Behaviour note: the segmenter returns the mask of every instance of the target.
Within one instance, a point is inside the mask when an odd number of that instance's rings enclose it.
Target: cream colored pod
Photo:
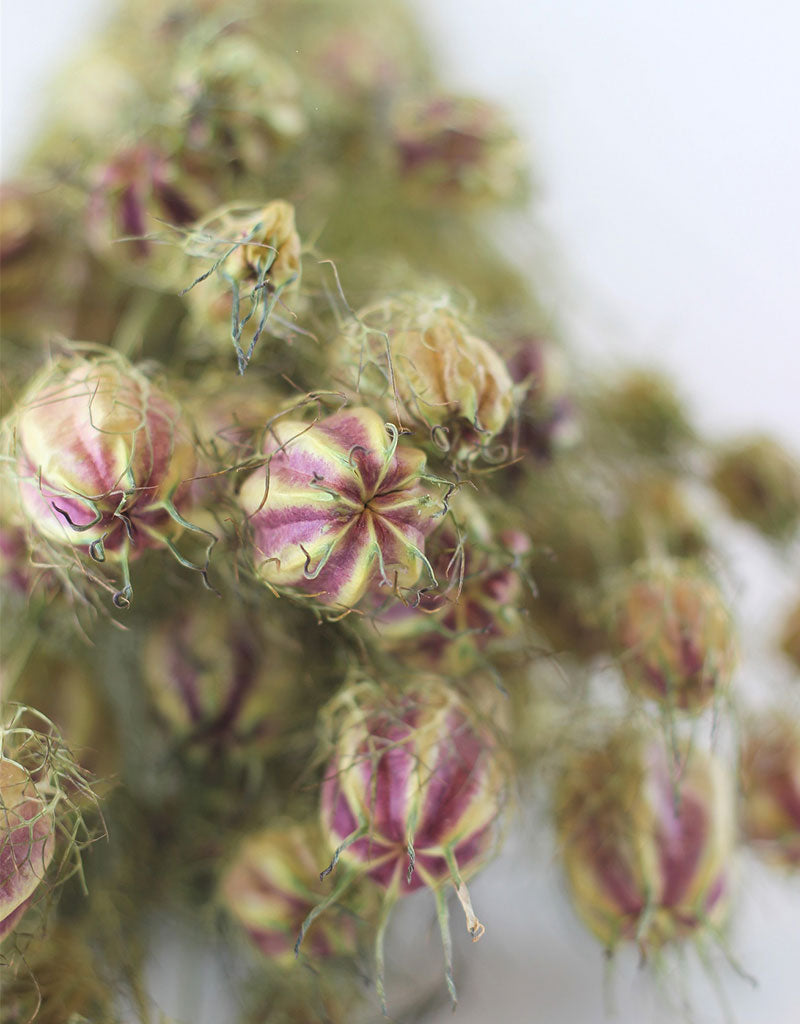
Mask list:
[[[301,276],[301,242],[295,226],[294,206],[283,200],[275,200],[262,206],[240,203],[220,207],[195,224],[186,237],[184,250],[189,260],[187,274],[197,275],[183,291],[198,329],[228,338],[232,343],[237,356],[239,373],[243,373],[279,301],[283,302],[298,290]]]
[[[505,363],[489,343],[470,332],[445,303],[425,305],[415,299],[385,301],[360,312],[353,323],[346,328],[332,351],[332,363],[337,377],[370,401],[378,401],[385,416],[404,427],[413,427],[425,433],[441,451],[449,453],[461,462],[492,455],[493,441],[505,426],[515,407],[515,388]]]
[[[659,736],[626,726],[593,749],[576,752],[568,762],[556,790],[554,814],[562,862],[575,908],[585,923],[609,951],[622,941],[636,942],[644,955],[668,943],[689,939],[708,927],[717,927],[724,920],[732,883],[732,857],[735,837],[733,785],[724,764],[695,746],[681,751],[678,760],[670,756]]]
[[[55,819],[27,770],[14,760],[2,756],[0,760],[0,942],[12,932],[31,903],[53,857],[55,846]]]
[[[15,464],[22,515],[34,539],[46,543],[51,558],[72,554],[85,555],[97,566],[109,561],[122,570],[122,585],[114,593],[115,605],[127,606],[132,593],[127,563],[148,547],[167,547],[178,555],[173,543],[184,528],[192,528],[179,511],[190,499],[190,485],[196,463],[192,439],[177,402],[145,374],[109,349],[76,349],[43,370],[20,399],[5,427],[6,443]]]

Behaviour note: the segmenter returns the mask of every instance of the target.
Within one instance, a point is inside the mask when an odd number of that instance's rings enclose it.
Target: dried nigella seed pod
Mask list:
[[[3,756],[0,760],[0,942],[14,929],[33,899],[36,890],[44,878],[55,851],[55,820],[46,800],[40,793],[28,770],[14,760]]]
[[[440,450],[451,453],[459,461],[468,461],[480,455],[491,455],[492,440],[503,430],[515,406],[514,385],[501,357],[486,341],[470,333],[446,304],[433,303],[427,307],[417,299],[388,300],[361,311],[333,349],[333,361],[340,375],[342,363],[349,367],[347,384],[365,397],[379,401],[387,417],[422,428]]]
[[[101,348],[77,350],[44,369],[29,387],[5,425],[7,445],[16,461],[16,472],[23,515],[36,536],[56,550],[74,550],[87,553],[96,565],[110,560],[121,567],[124,585],[115,593],[115,604],[126,607],[132,594],[128,566],[130,558],[149,547],[167,547],[178,555],[173,541],[184,528],[195,529],[177,511],[190,497],[189,481],[195,469],[195,448],[177,403],[147,376],[115,353]],[[182,563],[206,573],[179,556]]]
[[[334,752],[325,774],[322,795],[322,821],[336,853],[323,875],[328,875],[342,859],[339,881],[329,897],[309,914],[298,939],[298,946],[310,924],[351,883],[353,876],[367,874],[383,889],[383,908],[376,938],[377,981],[380,999],[385,1011],[383,942],[389,911],[398,898],[426,885],[435,894],[445,953],[447,984],[455,1002],[446,897],[449,885],[453,885],[466,915],[467,929],[476,941],[485,931],[473,911],[465,880],[483,866],[496,849],[499,825],[507,794],[507,771],[494,734],[453,690],[435,677],[421,677],[404,691],[388,690],[368,681],[347,686],[326,709]]]
[[[203,206],[213,200],[213,194],[183,174],[165,152],[149,144],[142,142],[121,150],[94,172],[94,180],[86,205],[87,237],[94,251],[102,258],[136,279],[142,278],[148,286],[169,291],[177,290],[178,280],[172,268],[177,261],[181,232],[194,222]]]
[[[636,942],[644,956],[668,943],[690,939],[707,926],[717,926],[724,916],[731,886],[731,864],[734,840],[732,784],[721,762],[694,746],[673,761],[658,737],[626,726],[595,748],[574,753],[561,778],[555,796],[555,818],[561,854],[573,904],[586,925],[610,951],[623,941]]]
[[[727,690],[736,661],[736,644],[730,615],[716,586],[690,563],[667,559],[640,561],[617,583],[613,596],[611,636],[626,683],[632,692],[655,700],[666,707],[694,713],[701,711]]]
[[[793,714],[775,712],[750,719],[746,725],[741,756],[742,798],[741,824],[744,837],[753,848],[773,862],[795,869],[800,868],[800,725]]]
[[[326,845],[318,824],[273,826],[248,836],[240,845],[220,884],[220,902],[244,929],[248,937],[263,954],[279,962],[294,962],[294,947],[298,932],[307,914],[324,897],[325,887],[319,878],[319,863],[326,855]],[[338,906],[338,913],[324,918],[309,936],[308,952],[317,957],[354,953],[356,949],[356,920],[352,912]]]
[[[266,469],[257,470],[246,479],[238,499],[251,524],[255,570],[265,584],[280,591],[308,596],[315,604],[344,612],[353,608],[371,587],[385,587],[388,592],[411,593],[423,575],[424,586],[435,585],[436,579],[424,552],[425,538],[445,509],[425,475],[425,453],[398,443],[398,430],[367,408],[345,409],[310,424],[299,420],[279,419],[269,428],[265,441]]]
[[[791,540],[800,524],[800,466],[793,455],[770,437],[754,437],[732,444],[720,453],[712,472],[711,483],[724,500],[731,515],[752,525],[767,537],[776,540]]]
[[[513,453],[531,454],[538,459],[551,459],[554,453],[575,443],[580,435],[575,403],[569,392],[567,363],[560,350],[551,342],[533,337],[520,341],[508,362],[509,373],[520,394],[518,401],[518,415],[509,445]]]
[[[295,227],[295,213],[292,205],[282,200],[275,200],[260,208],[239,204],[219,208],[195,225],[187,236],[184,248],[193,268],[202,269],[200,275],[184,290],[196,322],[200,328],[221,330],[233,341],[240,373],[244,371],[277,303],[298,289],[301,271],[301,243]]]
[[[655,473],[635,478],[626,489],[624,496],[626,503],[620,518],[619,529],[621,553],[626,560],[632,562],[645,557],[649,551],[658,550],[676,558],[692,558],[700,556],[708,550],[709,540],[702,522],[692,513],[685,500],[683,491],[675,477],[666,473]]]
[[[682,451],[693,440],[694,434],[687,412],[670,379],[662,374],[651,370],[633,369],[612,382],[598,400],[599,422],[617,427],[624,435],[625,441],[641,453],[658,458],[672,456]]]
[[[460,492],[450,501],[450,513],[427,540],[426,551],[440,586],[430,591],[422,590],[412,603],[388,602],[384,598],[368,625],[377,635],[382,645],[414,664],[438,673],[457,677],[474,668],[484,657],[504,650],[523,629],[520,609],[525,561],[530,545],[528,538],[517,530],[506,530],[495,540],[481,505],[468,494]]]
[[[800,670],[800,600],[794,607],[787,616],[782,629],[780,641],[781,649],[798,670]]]
[[[457,206],[472,206],[519,201],[526,193],[527,178],[523,147],[502,110],[491,103],[470,97],[440,95],[405,103],[395,112],[394,141],[400,175],[416,199],[433,204],[448,203]]]
[[[215,607],[197,606],[186,609],[154,626],[149,633],[143,650],[143,677],[157,711],[173,737],[192,753],[219,753],[229,758],[261,756],[271,745],[285,737],[291,696],[296,686],[297,666],[253,622]]]

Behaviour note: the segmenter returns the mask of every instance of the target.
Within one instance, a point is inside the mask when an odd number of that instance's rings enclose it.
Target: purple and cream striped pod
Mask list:
[[[0,758],[0,942],[13,930],[32,901],[35,891],[41,882],[53,857],[55,844],[54,819],[26,769],[12,759]]]
[[[556,789],[555,814],[561,856],[573,903],[582,920],[609,950],[622,941],[636,942],[644,954],[667,943],[689,938],[707,925],[717,926],[724,917],[730,893],[734,839],[733,786],[723,763],[695,747],[683,752],[679,763],[671,759],[660,737],[625,727],[597,748],[577,752],[568,764]]]
[[[36,378],[18,404],[7,427],[16,461],[16,473],[23,517],[34,533],[56,548],[82,549],[98,563],[108,559],[124,563],[147,547],[168,546],[186,524],[176,510],[189,496],[189,481],[197,465],[192,440],[177,403],[140,371],[107,349],[83,355],[76,352],[47,368]]]
[[[425,537],[443,511],[443,504],[425,478],[425,453],[398,443],[398,430],[367,408],[348,408],[310,425],[298,420],[278,420],[268,433],[264,449],[268,465],[247,477],[239,498],[251,525],[255,570],[264,583],[277,590],[306,596],[319,605],[342,610],[352,609],[372,586],[409,594],[423,575],[425,586],[436,582],[424,552]]]
[[[497,848],[499,828],[507,792],[507,769],[494,734],[454,690],[435,677],[422,676],[406,691],[388,690],[368,681],[347,686],[327,708],[335,751],[326,770],[321,799],[322,823],[335,854],[325,876],[343,859],[342,885],[347,886],[349,877],[367,875],[383,890],[383,910],[376,938],[377,986],[383,1006],[383,938],[389,912],[398,898],[426,886],[435,894],[445,956],[448,987],[455,1002],[446,898],[451,883],[465,912],[468,931],[476,942],[485,930],[474,913],[465,881],[486,863]],[[319,908],[305,922],[298,943],[318,912]]]
[[[287,964],[294,961],[294,946],[298,931],[310,910],[324,897],[325,887],[319,878],[319,861],[325,857],[325,843],[318,824],[272,826],[247,837],[241,844],[223,876],[220,886],[220,900],[225,909],[242,926],[251,942],[267,957]],[[356,948],[356,920],[347,910],[339,907],[339,913],[326,916],[309,936],[309,951],[313,956],[352,955]]]
[[[450,514],[427,540],[426,551],[440,584],[437,589],[420,592],[419,599],[411,604],[384,601],[374,617],[368,620],[369,629],[378,635],[382,645],[400,654],[405,660],[431,671],[456,676],[475,667],[483,658],[504,651],[523,627],[520,612],[524,558],[530,547],[529,539],[517,530],[504,530],[498,540],[494,538],[486,516],[476,501],[468,493],[460,492],[450,501]]]
[[[769,860],[796,869],[800,868],[800,726],[796,717],[787,712],[773,712],[746,722],[741,758],[742,791],[741,826],[746,841]]]
[[[736,661],[736,646],[732,621],[720,592],[710,579],[686,561],[661,559],[637,562],[624,579],[619,581],[614,595],[611,634],[625,681],[632,692],[655,700],[664,706],[694,713],[701,711],[728,688]]]
[[[142,665],[144,679],[155,708],[172,736],[192,752],[218,752],[229,757],[258,753],[285,735],[298,668],[281,650],[277,650],[255,623],[215,607],[195,605],[152,627],[144,645]]]

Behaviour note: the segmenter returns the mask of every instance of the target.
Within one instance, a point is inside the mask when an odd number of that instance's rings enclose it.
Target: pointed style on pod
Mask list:
[[[85,352],[77,350],[46,368],[35,378],[5,425],[5,433],[16,470],[22,514],[30,529],[53,549],[71,549],[87,553],[96,564],[111,561],[122,567],[124,585],[114,596],[115,605],[128,606],[131,594],[128,560],[148,547],[167,547],[188,567],[197,568],[178,555],[172,540],[185,528],[194,529],[177,510],[190,498],[190,482],[196,462],[192,438],[177,403],[142,372],[108,349],[87,348]]]
[[[294,963],[294,945],[299,930],[308,913],[324,898],[326,888],[320,879],[319,861],[326,856],[327,847],[318,823],[273,826],[248,836],[241,844],[223,876],[220,886],[220,900],[224,908],[243,928],[251,942],[267,957],[284,964]],[[309,936],[308,952],[315,957],[326,957],[338,954],[351,955],[356,951],[357,929],[355,915],[340,906],[337,912],[325,917]]]
[[[672,758],[659,737],[626,725],[594,748],[574,753],[566,766],[555,792],[554,812],[561,857],[573,903],[584,923],[610,952],[622,941],[636,942],[644,956],[666,944],[690,939],[707,926],[716,927],[723,921],[730,893],[734,829],[733,786],[721,762],[694,746]]]
[[[736,646],[732,620],[720,592],[710,579],[689,563],[678,560],[654,559],[636,563],[624,577],[617,581],[612,598],[611,638],[626,683],[632,692],[655,700],[665,707],[693,713],[700,712],[727,691],[736,661]]]
[[[425,886],[435,894],[445,954],[447,985],[455,1002],[446,893],[452,884],[464,910],[469,933],[475,942],[485,931],[474,912],[465,882],[494,854],[507,793],[507,769],[493,732],[453,689],[435,677],[419,677],[404,691],[385,689],[372,682],[357,682],[346,687],[325,710],[334,752],[325,773],[321,803],[322,823],[336,852],[324,875],[328,875],[343,861],[334,890],[306,919],[298,939],[298,947],[310,924],[357,876],[368,875],[383,891],[383,907],[376,937],[377,984],[381,1002],[385,1010],[383,941],[389,914],[397,899]]]
[[[202,268],[202,273],[184,291],[196,323],[201,329],[226,328],[231,338],[237,355],[239,372],[243,373],[277,303],[299,287],[301,271],[301,242],[295,226],[295,207],[283,200],[274,200],[261,207],[239,204],[220,207],[195,224],[187,236],[184,248],[193,269]]]
[[[27,770],[14,760],[2,756],[0,760],[0,942],[13,931],[32,901],[36,890],[44,878],[55,851],[55,819]]]
[[[489,456],[493,441],[506,425],[515,405],[515,387],[504,362],[490,344],[470,332],[445,302],[427,304],[414,297],[388,300],[361,311],[333,348],[335,371],[340,376],[343,363],[348,369],[347,384],[365,397],[379,401],[386,416],[404,425],[420,427],[441,451],[452,453],[458,461],[467,461],[481,454]]]
[[[267,432],[264,448],[267,466],[252,473],[245,481],[238,499],[251,526],[255,571],[265,584],[278,591],[306,596],[318,605],[344,612],[353,608],[371,587],[386,587],[386,592],[411,593],[423,576],[425,586],[436,585],[436,578],[424,553],[425,539],[445,509],[425,471],[425,453],[399,444],[397,427],[384,423],[377,413],[365,408],[347,408],[312,423],[289,419],[277,419]]]
[[[800,723],[790,712],[774,712],[752,718],[746,722],[741,757],[742,799],[741,816],[742,831],[747,842],[770,861],[795,869],[800,869]]]

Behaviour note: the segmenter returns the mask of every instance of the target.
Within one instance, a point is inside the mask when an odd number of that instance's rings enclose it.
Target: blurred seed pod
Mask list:
[[[216,755],[232,760],[264,758],[266,752],[278,749],[285,742],[291,721],[295,690],[300,682],[298,661],[290,655],[285,643],[281,646],[242,611],[218,607],[195,604],[152,624],[142,650],[142,676],[155,709],[172,738],[191,756],[206,758]]]
[[[40,641],[35,652],[24,668],[11,693],[15,700],[36,709],[54,724],[59,742],[66,746],[79,769],[92,781],[91,794],[75,793],[73,798],[89,797],[92,802],[114,786],[120,767],[120,750],[117,724],[112,709],[95,676],[96,670],[83,652],[62,649],[58,657]]]
[[[97,951],[88,946],[84,937],[74,927],[59,921],[46,934],[34,939],[26,945],[24,959],[13,965],[0,965],[3,995],[3,1019],[6,1024],[66,1024],[123,1024],[115,1006],[116,994],[97,968]]]
[[[678,560],[652,559],[637,563],[615,583],[611,599],[611,638],[625,681],[631,692],[653,699],[665,707],[697,714],[727,691],[736,661],[735,635],[729,612],[718,589],[711,580],[690,563]]]
[[[784,621],[780,639],[781,649],[798,670],[800,670],[800,601],[798,601]]]
[[[741,753],[741,779],[742,783],[741,826],[744,838],[755,850],[772,862],[796,869],[800,868],[800,725],[793,713],[773,711],[746,721]]]
[[[677,558],[696,558],[708,552],[709,538],[701,520],[693,514],[685,499],[679,480],[667,473],[653,473],[632,479],[625,490],[623,497],[625,502],[619,521],[620,547],[622,557],[629,562],[637,561],[655,550]]]
[[[14,460],[23,516],[34,538],[46,543],[51,551],[87,555],[96,567],[110,561],[122,569],[122,586],[114,593],[114,603],[123,608],[129,604],[132,591],[128,568],[129,560],[148,547],[166,547],[175,552],[174,541],[185,528],[193,529],[178,511],[190,495],[190,481],[196,466],[195,446],[178,404],[144,373],[113,352],[99,348],[76,347],[63,358],[52,363],[35,378],[4,425],[6,453]]]
[[[764,436],[748,438],[732,443],[720,452],[712,469],[711,482],[714,488],[723,499],[731,515],[750,524],[771,540],[791,541],[800,523],[800,466],[792,454],[772,438]]]
[[[671,380],[657,370],[634,369],[609,382],[595,400],[599,425],[616,429],[621,433],[625,445],[632,447],[641,454],[658,458],[677,455],[686,449],[695,437],[688,413]]]
[[[732,783],[722,762],[694,747],[682,751],[675,761],[655,734],[624,726],[597,746],[573,753],[557,785],[554,802],[555,823],[571,899],[583,921],[609,951],[623,941],[636,942],[644,956],[669,943],[685,941],[723,922],[731,890],[734,819]]]
[[[383,889],[383,908],[376,938],[377,983],[380,1000],[385,1011],[383,938],[389,912],[397,899],[425,885],[435,894],[445,954],[446,977],[451,996],[455,1002],[446,891],[452,883],[465,913],[469,933],[475,942],[485,931],[473,911],[465,880],[478,871],[496,851],[500,824],[508,793],[508,770],[493,732],[454,690],[435,677],[422,676],[403,690],[390,690],[367,681],[348,685],[323,711],[334,753],[325,773],[321,803],[322,823],[336,852],[324,876],[334,870],[340,858],[344,863],[335,889],[307,918],[298,940],[298,945],[310,924],[356,876],[366,874]]]
[[[196,324],[201,330],[212,331],[232,342],[237,355],[239,372],[243,373],[271,317],[273,322],[278,316],[274,308],[298,291],[301,274],[301,242],[296,230],[294,206],[282,200],[274,200],[262,207],[238,204],[221,207],[193,225],[185,240],[184,249],[189,261],[188,272],[201,272],[184,291]]]
[[[520,393],[516,421],[511,428],[510,451],[514,454],[530,455],[537,459],[548,460],[557,452],[576,443],[581,433],[576,404],[570,390],[568,369],[564,355],[553,343],[536,337],[530,337],[518,341],[508,363],[509,374]]]
[[[242,927],[250,940],[264,955],[281,964],[294,964],[294,942],[306,916],[325,896],[326,889],[319,877],[319,864],[327,856],[327,848],[318,823],[277,825],[253,834],[244,839],[224,873],[220,886],[220,902],[225,909]],[[336,912],[325,916],[309,935],[307,952],[314,957],[329,957],[335,955],[353,955],[357,949],[357,920],[352,911],[340,906]]]
[[[385,587],[387,592],[412,593],[423,576],[423,587],[437,582],[424,553],[425,538],[445,509],[425,474],[425,453],[399,443],[398,430],[367,408],[346,409],[310,423],[291,419],[279,419],[269,426],[264,443],[265,467],[252,473],[244,482],[238,499],[251,525],[255,572],[269,588],[306,597],[315,605],[343,614],[354,607],[371,587]]]
[[[460,490],[450,501],[450,513],[427,539],[426,552],[440,586],[419,592],[418,599],[406,604],[378,597],[379,607],[366,625],[368,632],[376,633],[383,648],[393,651],[415,666],[457,678],[494,656],[519,646],[523,625],[521,610],[525,563],[531,546],[528,538],[518,530],[508,529],[494,537],[485,512],[486,505]]]
[[[393,121],[393,141],[399,173],[411,197],[418,202],[434,205],[445,203],[461,209],[493,204],[520,202],[528,194],[527,163],[521,141],[511,126],[504,111],[494,104],[468,96],[435,94],[398,104]]]
[[[330,354],[335,374],[360,395],[379,406],[386,418],[422,430],[440,451],[449,453],[458,461],[470,461],[480,456],[493,458],[492,442],[505,426],[515,407],[514,385],[501,357],[487,342],[467,331],[446,302],[425,302],[415,297],[386,300],[361,311],[353,322],[347,326]]]

